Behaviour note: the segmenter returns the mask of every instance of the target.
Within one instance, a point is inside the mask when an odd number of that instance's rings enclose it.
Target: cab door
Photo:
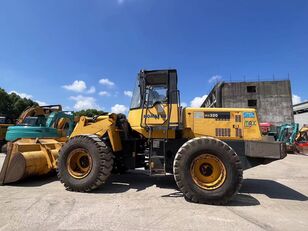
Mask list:
[[[142,116],[141,121],[142,119],[141,125],[146,127],[147,126],[168,126],[178,125],[179,119],[178,112],[178,104],[176,103],[170,102],[168,95],[170,95],[167,86],[159,85],[154,86],[148,86],[146,90],[144,105],[144,107],[142,110]]]

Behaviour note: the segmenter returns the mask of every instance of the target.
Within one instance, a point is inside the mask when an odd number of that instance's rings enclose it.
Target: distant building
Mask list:
[[[281,81],[270,81],[248,82],[220,82],[216,84],[201,106],[204,107],[215,107],[238,108],[256,108],[259,118],[259,122],[267,122],[277,126],[286,123],[290,123],[294,122],[292,103],[291,85],[289,80],[285,80]]]
[[[303,127],[304,124],[308,124],[308,101],[298,104],[294,105],[293,106],[294,119],[295,123],[299,123],[299,126],[300,128]]]

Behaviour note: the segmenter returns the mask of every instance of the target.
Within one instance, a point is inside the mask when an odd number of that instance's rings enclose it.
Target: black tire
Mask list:
[[[174,176],[177,185],[184,195],[187,200],[199,203],[214,204],[218,205],[227,203],[238,191],[240,189],[242,180],[243,170],[238,156],[231,147],[222,141],[211,137],[198,137],[190,140],[183,144],[176,154],[173,166]],[[191,167],[194,160],[199,156],[206,153],[212,155],[221,161],[225,167],[225,179],[221,186],[215,189],[207,190],[199,186],[193,179],[191,172]]]
[[[111,174],[113,163],[113,155],[111,149],[100,139],[95,135],[83,135],[74,137],[67,142],[61,149],[59,154],[58,163],[57,175],[60,180],[64,185],[66,189],[71,191],[86,192],[92,191],[100,186],[105,183],[105,182]],[[70,174],[67,165],[69,155],[72,151],[81,148],[86,150],[90,156],[92,161],[91,169],[89,173],[83,178],[77,179]]]
[[[3,144],[1,148],[1,153],[7,154],[7,144]]]

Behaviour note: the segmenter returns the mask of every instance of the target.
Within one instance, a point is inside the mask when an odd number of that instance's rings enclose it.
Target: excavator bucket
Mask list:
[[[58,155],[63,143],[55,139],[49,139],[20,139],[14,142],[9,142],[7,152],[0,174],[0,184],[6,184],[16,182],[30,176],[40,175],[44,175],[56,169],[57,165],[57,161]]]

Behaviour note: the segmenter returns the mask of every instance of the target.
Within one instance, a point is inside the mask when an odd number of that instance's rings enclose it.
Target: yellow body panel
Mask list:
[[[183,136],[186,138],[192,138],[202,136],[210,136],[215,137],[219,139],[226,140],[261,140],[261,135],[257,115],[255,109],[239,108],[185,108],[183,111],[183,121],[184,131]]]
[[[307,132],[308,132],[308,125],[304,125],[299,131],[297,135],[295,140],[298,141],[298,138],[299,140],[302,135],[303,134]]]
[[[131,109],[128,115],[128,120],[132,129],[136,131],[146,138],[167,138],[165,137],[171,138],[175,138],[175,130],[171,127],[178,126],[179,118],[178,104],[171,104],[169,108],[168,108],[167,104],[157,104],[157,105],[147,110],[145,109]],[[171,112],[170,120],[170,124],[168,132],[168,137],[164,129],[167,125],[168,115],[169,112]],[[156,127],[161,129],[155,129],[150,133],[146,128],[147,126]]]
[[[107,133],[108,133],[109,138],[114,152],[122,150],[122,146],[120,136],[116,129],[116,122],[115,124],[116,119],[116,115],[114,114],[109,114],[111,115],[103,116],[99,116],[94,122],[92,118],[88,118],[84,116],[81,117],[79,121],[76,125],[74,130],[71,135],[70,138],[77,136],[77,135],[94,134],[100,137],[101,137]]]

